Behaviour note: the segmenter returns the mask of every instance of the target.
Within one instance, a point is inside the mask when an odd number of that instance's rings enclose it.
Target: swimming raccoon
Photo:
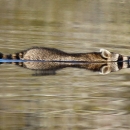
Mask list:
[[[100,49],[100,52],[81,53],[69,53],[56,49],[52,48],[38,47],[34,47],[29,49],[13,54],[5,55],[1,53],[0,54],[0,58],[3,59],[15,59],[30,60],[34,60],[55,61],[72,61],[89,62],[98,62],[115,61],[121,61],[128,60],[128,57],[126,57],[116,53],[110,52],[109,51],[104,49]]]

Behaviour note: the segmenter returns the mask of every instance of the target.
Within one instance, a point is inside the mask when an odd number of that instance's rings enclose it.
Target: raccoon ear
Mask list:
[[[109,52],[109,51],[104,49],[100,49],[101,55],[105,58],[107,58],[111,56],[111,52]]]
[[[106,65],[107,66],[103,66],[100,70],[99,74],[105,74],[103,75],[110,73],[111,71],[111,70],[110,66]]]

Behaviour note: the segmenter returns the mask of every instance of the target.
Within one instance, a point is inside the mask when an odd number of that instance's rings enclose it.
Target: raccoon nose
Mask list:
[[[130,62],[130,57],[128,57],[128,61]]]
[[[128,68],[130,68],[130,57],[128,57]]]
[[[2,59],[3,55],[4,54],[0,52],[0,59]]]

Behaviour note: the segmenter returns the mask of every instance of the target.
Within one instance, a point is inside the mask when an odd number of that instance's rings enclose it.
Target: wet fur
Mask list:
[[[83,53],[69,53],[53,48],[37,47],[32,47],[32,48],[22,51],[12,54],[7,55],[1,54],[1,58],[6,59],[16,59],[33,60],[38,60],[55,61],[86,61],[84,62],[88,61],[89,62],[94,61],[92,62],[99,61],[106,61],[106,58],[102,57],[100,52]]]
[[[13,62],[12,64],[18,65],[18,66],[34,70],[41,72],[49,72],[49,74],[55,74],[56,71],[64,68],[69,67],[84,69],[101,72],[102,74],[106,74],[108,73],[117,71],[123,68],[128,68],[129,66],[129,62],[117,62],[119,61],[128,60],[128,57],[123,57],[122,55],[114,53],[112,53],[104,49],[101,49],[100,52],[82,53],[68,53],[54,48],[36,47],[32,47],[32,48],[22,51],[13,54],[5,55],[1,53],[0,54],[0,58],[3,59],[10,59],[17,60],[21,59],[26,60],[44,60],[48,62],[45,62],[22,62]],[[108,57],[110,61],[118,61],[116,62],[108,62],[107,56]]]

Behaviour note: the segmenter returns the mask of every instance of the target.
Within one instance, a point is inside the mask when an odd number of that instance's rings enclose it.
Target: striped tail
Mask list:
[[[21,53],[8,54],[8,55],[0,53],[0,59],[9,59],[18,60],[23,58],[23,52],[19,52]]]

